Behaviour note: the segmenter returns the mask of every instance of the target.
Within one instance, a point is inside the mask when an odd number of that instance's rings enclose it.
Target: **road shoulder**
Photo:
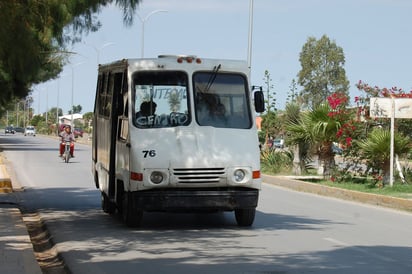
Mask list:
[[[381,195],[360,192],[333,187],[325,186],[296,179],[296,177],[288,176],[275,176],[263,174],[262,176],[263,182],[298,191],[306,192],[324,196],[332,197],[347,200],[354,201],[379,206],[412,212],[412,200]]]

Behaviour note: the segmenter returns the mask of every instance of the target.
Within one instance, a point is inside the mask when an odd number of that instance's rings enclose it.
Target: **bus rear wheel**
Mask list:
[[[253,224],[255,216],[256,209],[254,208],[247,208],[245,209],[235,209],[235,216],[238,226],[250,226]]]
[[[110,200],[107,195],[103,192],[101,192],[101,204],[102,210],[106,213],[110,214],[114,214],[116,210],[116,204],[110,201]]]
[[[137,227],[140,225],[143,214],[143,211],[136,208],[134,199],[132,193],[128,192],[125,192],[123,196],[122,205],[122,214],[123,220],[127,226],[132,227]]]

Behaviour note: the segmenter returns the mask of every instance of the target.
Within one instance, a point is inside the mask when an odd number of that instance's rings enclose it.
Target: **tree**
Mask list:
[[[262,115],[262,130],[265,134],[265,143],[267,146],[269,138],[270,137],[275,137],[279,132],[281,128],[280,121],[276,112],[272,111],[271,111]]]
[[[292,149],[294,157],[293,160],[293,165],[295,175],[300,175],[304,169],[306,171],[306,162],[310,162],[309,152],[310,144],[304,139],[297,139],[293,141],[293,145],[289,146],[291,151]],[[299,124],[299,120],[301,117],[301,112],[299,104],[293,99],[289,102],[286,105],[284,116],[282,118],[282,124],[286,125]],[[288,144],[290,143],[289,139],[292,139],[289,133],[286,137],[286,143]]]
[[[267,112],[271,112],[272,108],[275,112],[277,110],[276,107],[276,93],[271,91],[273,88],[272,80],[270,76],[270,74],[268,70],[265,70],[264,76],[263,80],[265,81],[267,97],[266,99],[266,103],[267,107],[266,108]]]
[[[45,122],[45,118],[43,116],[39,115],[35,115],[30,122],[31,125],[38,127],[40,124]]]
[[[133,20],[133,14],[141,0],[91,0],[87,1],[71,0],[64,1],[46,0],[35,0],[31,1],[21,0],[13,1],[0,1],[0,108],[15,98],[20,99],[26,97],[30,91],[31,85],[53,79],[61,72],[69,53],[66,49],[67,45],[80,41],[83,34],[93,31],[97,31],[101,25],[94,15],[100,11],[103,6],[114,3],[123,10],[125,23],[130,24]]]
[[[360,147],[361,151],[361,155],[363,159],[365,159],[368,168],[373,174],[375,178],[380,178],[380,174],[382,174],[382,180],[383,184],[388,184],[390,180],[390,139],[391,135],[390,130],[380,128],[376,128],[368,135],[367,139],[362,140],[358,142],[358,146]],[[401,156],[410,153],[411,149],[410,142],[410,138],[403,136],[402,134],[396,133],[394,137],[394,153]]]
[[[270,137],[275,137],[279,132],[281,128],[279,122],[276,106],[276,92],[270,92],[273,88],[272,79],[268,70],[265,70],[265,74],[263,78],[265,82],[266,90],[266,101],[265,99],[266,107],[266,113],[262,115],[262,129],[265,133],[265,144],[268,145]]]
[[[302,86],[303,88],[300,95],[302,96],[303,102],[309,109],[320,104],[326,100],[329,95],[336,92],[348,95],[349,85],[344,68],[345,60],[343,49],[337,46],[335,42],[330,40],[325,34],[318,40],[313,37],[309,37],[302,49],[299,59],[302,68],[298,74],[298,84]]]
[[[92,112],[88,112],[83,115],[83,120],[84,118],[85,122],[91,121],[93,119],[94,115],[94,113]]]
[[[330,174],[330,170],[334,165],[334,154],[332,150],[332,144],[335,139],[336,141],[336,134],[340,126],[336,120],[329,116],[330,109],[327,104],[324,103],[319,105],[311,111],[302,114],[302,115],[298,122],[293,122],[288,125],[288,131],[292,133],[289,141],[293,144],[309,144],[316,152],[319,158],[320,165],[323,169],[323,175],[326,176]]]
[[[370,98],[375,97],[398,98],[412,98],[412,90],[408,92],[405,91],[401,88],[396,87],[386,88],[380,88],[377,86],[370,86],[369,84],[359,81],[356,86],[360,91],[364,91],[365,95],[354,97],[359,109],[358,113],[365,121],[368,126],[366,127],[373,127],[372,132],[368,134],[364,140],[358,142],[360,156],[367,161],[368,168],[369,172],[376,173],[382,173],[383,177],[382,178],[384,184],[387,184],[390,180],[390,176],[389,172],[390,166],[390,140],[389,119],[385,118],[373,119],[368,115],[370,106]],[[394,146],[394,152],[400,156],[405,155],[411,151],[410,139],[406,137],[410,134],[410,121],[403,119],[395,119]]]
[[[412,119],[398,119],[398,121],[396,123],[398,132],[399,132],[406,136],[409,135],[412,131]]]
[[[297,83],[295,79],[292,79],[291,84],[289,87],[291,89],[288,92],[287,98],[286,101],[287,105],[289,103],[295,103],[297,101],[298,97],[297,87]]]
[[[69,110],[68,113],[70,114],[74,113],[73,114],[77,113],[81,113],[82,109],[82,106],[80,105],[76,105],[78,106],[73,105],[72,108],[72,110]]]
[[[265,99],[266,106],[266,110],[265,114],[261,115],[262,119],[262,129],[265,135],[265,143],[267,146],[270,137],[275,137],[279,133],[280,129],[280,124],[277,113],[276,104],[276,98],[275,100],[276,93],[271,91],[273,88],[272,80],[270,74],[268,70],[265,70],[263,80],[265,81],[266,89],[266,93],[267,95]]]
[[[63,110],[61,108],[53,107],[48,111],[48,117],[50,117],[50,120],[55,121],[56,121],[58,117],[63,115]]]
[[[352,113],[346,110],[348,98],[345,94],[335,93],[327,97],[327,101],[320,104],[309,111],[302,113],[298,119],[290,119],[286,127],[290,133],[289,143],[301,146],[309,146],[316,151],[323,170],[322,172],[325,177],[331,174],[331,169],[335,166],[334,157],[334,153],[332,149],[332,143],[343,139],[347,147],[352,146],[352,138],[350,135],[352,127],[351,120]],[[299,153],[304,153],[304,151],[299,151]]]

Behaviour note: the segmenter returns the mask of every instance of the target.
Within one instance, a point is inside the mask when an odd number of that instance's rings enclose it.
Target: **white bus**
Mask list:
[[[252,226],[254,219],[261,185],[259,145],[255,120],[255,112],[264,112],[264,102],[262,90],[252,93],[248,80],[249,69],[245,61],[202,59],[192,56],[161,56],[152,59],[126,59],[99,66],[93,124],[92,167],[96,187],[100,189],[102,197],[102,209],[107,213],[112,214],[118,211],[127,225],[136,227],[141,223],[143,212],[150,211],[234,211],[238,226]]]

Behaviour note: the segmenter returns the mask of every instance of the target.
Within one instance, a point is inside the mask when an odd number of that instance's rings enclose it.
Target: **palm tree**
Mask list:
[[[298,175],[302,174],[302,171],[306,169],[306,162],[310,162],[310,158],[308,154],[308,150],[309,148],[307,144],[304,140],[302,140],[290,147],[293,151],[293,170],[294,174]],[[298,123],[301,113],[299,104],[293,101],[286,104],[285,112],[282,118],[282,124],[287,125]],[[291,136],[286,136],[286,141],[289,146],[289,137]]]
[[[290,144],[308,144],[313,148],[314,148],[319,158],[320,164],[320,168],[323,168],[322,174],[325,177],[330,174],[330,170],[334,165],[334,154],[332,150],[332,144],[336,139],[336,134],[341,125],[339,121],[330,116],[331,110],[328,104],[320,104],[310,111],[302,114],[299,120],[288,123],[287,129],[291,134],[289,141]]]
[[[357,142],[360,149],[361,158],[365,159],[369,170],[375,171],[382,172],[383,176],[383,183],[385,184],[389,183],[390,177],[390,131],[385,129],[380,128],[376,128],[368,135],[367,139],[362,140]],[[411,151],[410,138],[406,137],[399,133],[395,133],[394,140],[394,153],[400,156],[408,154]]]

